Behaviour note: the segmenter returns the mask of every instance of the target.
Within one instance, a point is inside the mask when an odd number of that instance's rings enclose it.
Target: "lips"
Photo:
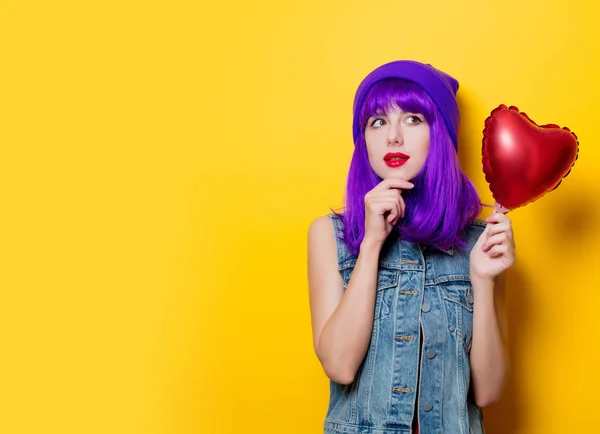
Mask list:
[[[387,166],[392,167],[399,167],[403,165],[407,162],[410,157],[408,155],[401,153],[389,153],[384,156],[384,160]]]

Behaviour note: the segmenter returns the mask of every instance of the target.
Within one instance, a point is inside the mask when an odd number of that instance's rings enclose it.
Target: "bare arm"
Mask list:
[[[488,223],[470,253],[470,274],[474,295],[473,337],[470,360],[475,400],[479,407],[484,407],[498,400],[500,396],[508,369],[507,330],[505,312],[505,271],[514,265],[516,248],[510,218],[497,210],[485,219]]]
[[[308,280],[314,349],[327,375],[333,381],[343,384],[351,384],[367,351],[371,336],[373,324],[379,256],[381,244],[376,242],[364,241],[362,245],[350,280],[344,292],[342,276],[339,275],[334,230],[328,216],[317,218],[311,225],[308,234]]]
[[[472,378],[476,403],[480,407],[484,407],[498,400],[500,396],[508,368],[508,353],[506,347],[507,332],[506,328],[505,309],[504,275],[500,275],[494,280],[483,280],[472,277],[473,290],[475,295],[474,300],[473,338],[470,359]]]

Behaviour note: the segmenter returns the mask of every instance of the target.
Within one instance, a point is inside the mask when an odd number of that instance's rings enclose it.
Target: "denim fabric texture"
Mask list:
[[[351,384],[345,385],[330,381],[330,398],[324,425],[324,434],[412,434],[413,415],[417,414],[420,434],[485,434],[482,412],[476,405],[470,392],[470,366],[469,359],[473,330],[473,296],[470,279],[469,259],[470,251],[485,228],[486,222],[477,220],[468,227],[464,238],[469,247],[461,249],[454,246],[448,250],[441,250],[402,240],[394,233],[388,237],[380,253],[373,330],[368,351]],[[343,222],[334,214],[327,214],[335,227],[339,271],[346,289],[357,259],[338,238],[342,236]]]

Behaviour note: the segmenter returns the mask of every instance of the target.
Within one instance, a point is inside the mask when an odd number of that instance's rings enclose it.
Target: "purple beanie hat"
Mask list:
[[[452,139],[455,149],[459,149],[457,141],[459,122],[459,112],[456,97],[456,93],[459,86],[458,81],[449,75],[435,68],[431,65],[409,60],[399,60],[382,65],[366,76],[359,86],[355,95],[353,109],[353,136],[355,144],[359,133],[359,123],[358,119],[360,110],[368,92],[375,83],[388,78],[400,78],[416,83],[431,97],[443,118]]]

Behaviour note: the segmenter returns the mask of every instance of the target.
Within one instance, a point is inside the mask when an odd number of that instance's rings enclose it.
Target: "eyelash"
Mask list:
[[[406,119],[410,118],[414,118],[418,120],[418,122],[413,122],[416,123],[422,123],[423,121],[422,119],[415,115],[411,115]],[[371,127],[373,127],[375,123],[375,122],[380,121],[386,122],[382,120],[384,119],[378,118],[377,118],[373,120],[374,121],[370,123]]]

